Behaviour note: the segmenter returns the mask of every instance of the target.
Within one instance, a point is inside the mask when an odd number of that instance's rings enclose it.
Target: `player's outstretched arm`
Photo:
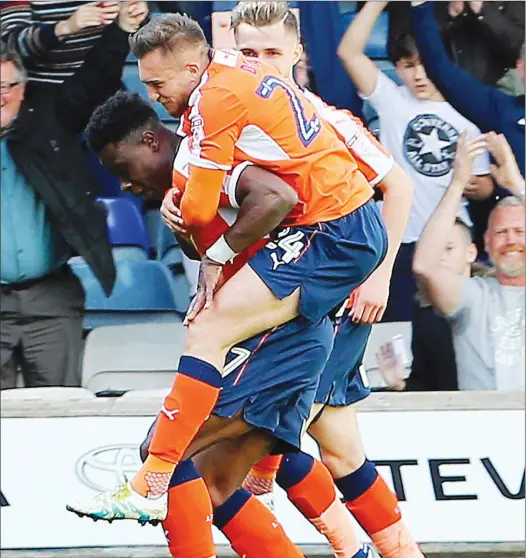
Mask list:
[[[375,65],[365,54],[365,49],[374,26],[383,9],[387,6],[388,2],[384,1],[368,1],[352,22],[341,40],[337,53],[343,65],[360,93],[366,97],[370,96],[374,91],[379,70]]]
[[[435,308],[446,316],[453,314],[458,308],[461,301],[462,276],[449,269],[440,263],[441,257],[447,245],[449,233],[453,228],[461,199],[465,188],[470,179],[474,159],[487,148],[484,136],[467,141],[465,132],[459,139],[454,166],[453,179],[441,202],[429,220],[418,242],[413,262],[413,272],[424,287]]]

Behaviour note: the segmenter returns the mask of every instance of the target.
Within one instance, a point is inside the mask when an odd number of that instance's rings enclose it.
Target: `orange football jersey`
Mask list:
[[[345,144],[356,161],[359,169],[364,175],[370,184],[374,186],[381,182],[394,165],[394,159],[387,149],[382,145],[357,117],[347,110],[341,110],[327,104],[320,98],[308,90],[303,90],[305,97],[314,105],[320,116],[332,126]]]
[[[307,100],[299,88],[282,80],[274,68],[257,60],[246,58],[236,51],[219,50],[213,52],[213,58],[199,85],[190,96],[189,106],[181,122],[183,132],[190,137],[191,158],[188,185],[181,204],[184,219],[189,224],[202,207],[208,207],[207,215],[213,216],[212,205],[219,203],[220,182],[212,171],[226,172],[238,163],[248,161],[275,173],[296,190],[299,202],[286,218],[282,225],[304,225],[336,219],[350,213],[372,198],[372,189],[357,163],[333,128],[319,116],[313,104]]]

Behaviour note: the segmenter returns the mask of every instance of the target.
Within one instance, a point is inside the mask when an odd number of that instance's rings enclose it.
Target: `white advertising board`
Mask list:
[[[360,425],[369,458],[377,462],[381,472],[400,497],[402,511],[416,538],[422,542],[500,542],[525,541],[524,477],[525,443],[524,410],[450,411],[420,412],[370,412],[359,414]],[[130,522],[116,522],[111,525],[79,518],[65,510],[66,503],[91,497],[99,490],[112,488],[139,468],[138,445],[152,421],[147,417],[114,417],[96,416],[65,418],[2,418],[1,455],[2,526],[1,545],[2,549],[149,545],[164,544],[163,530]],[[276,514],[293,540],[299,544],[324,543],[323,539],[287,500],[284,493],[278,489],[276,496]],[[305,450],[317,454],[314,442],[307,437]],[[220,533],[216,533],[218,543],[226,542]]]

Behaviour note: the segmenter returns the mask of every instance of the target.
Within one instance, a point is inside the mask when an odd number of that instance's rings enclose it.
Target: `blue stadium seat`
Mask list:
[[[98,195],[102,197],[115,197],[121,195],[120,181],[102,166],[96,154],[87,148],[87,155],[88,161],[92,174],[99,184],[100,188],[98,191]]]
[[[122,192],[120,180],[103,167],[95,153],[86,147],[87,157],[91,172],[94,178],[97,182],[99,186],[97,190],[97,196],[103,198],[123,197],[133,202],[140,212],[142,212],[143,204],[143,199],[126,192]]]
[[[86,293],[86,301],[85,305],[86,313],[84,324],[85,329],[89,330],[102,325],[112,325],[130,323],[180,321],[172,290],[169,272],[161,263],[153,261],[116,261],[117,277],[114,289],[110,297],[106,297],[97,279],[87,264],[81,261],[70,261],[71,268],[80,280]]]
[[[158,229],[157,250],[157,258],[162,264],[168,268],[171,275],[172,287],[177,308],[180,312],[185,312],[188,308],[190,300],[190,286],[186,276],[183,260],[183,254],[178,244],[177,240],[167,227],[160,220]]]
[[[148,233],[149,240],[153,255],[156,259],[158,252],[158,238],[161,222],[161,218],[159,209],[147,209],[144,214],[144,219]]]
[[[344,16],[348,14],[355,14],[358,10],[358,2],[356,1],[339,1],[337,2],[336,3],[340,14]]]
[[[388,14],[384,11],[378,19],[374,27],[365,49],[365,54],[373,60],[383,59],[387,58],[388,15]],[[357,13],[356,11],[347,10],[342,12],[342,16],[345,30],[350,25]]]
[[[162,220],[159,220],[158,225],[158,229],[156,242],[158,258],[159,260],[163,260],[173,248],[177,248],[180,253],[180,249],[176,238],[167,227]]]
[[[377,20],[370,37],[365,50],[365,54],[372,59],[376,60],[381,59],[385,59],[388,57],[387,50],[388,24],[389,26],[388,16],[387,12],[384,11]]]
[[[149,253],[150,245],[146,228],[142,215],[133,202],[123,197],[117,198],[100,198],[97,200],[104,205],[107,211],[107,223],[109,231],[110,241],[114,248],[114,252],[118,259],[147,259]],[[127,255],[122,258],[119,254],[119,249]]]
[[[376,112],[372,106],[367,100],[363,104],[362,113],[366,124],[369,129],[375,136],[379,137],[379,118]]]

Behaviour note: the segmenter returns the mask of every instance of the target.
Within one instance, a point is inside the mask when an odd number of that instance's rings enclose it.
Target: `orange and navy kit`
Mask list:
[[[289,226],[308,225],[330,221],[349,214],[366,203],[372,196],[373,190],[339,135],[318,113],[316,109],[299,88],[281,79],[273,67],[229,50],[214,50],[212,60],[199,85],[190,96],[188,108],[181,121],[181,132],[190,138],[191,157],[188,186],[181,202],[182,217],[189,226],[201,225],[213,219],[219,204],[219,197],[225,173],[241,162],[248,161],[275,173],[297,191],[299,202],[282,224]]]

